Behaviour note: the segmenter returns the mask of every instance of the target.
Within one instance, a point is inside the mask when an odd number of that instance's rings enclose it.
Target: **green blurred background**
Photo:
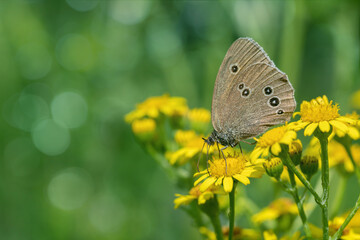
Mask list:
[[[342,112],[350,111],[350,94],[360,87],[359,55],[360,1],[174,1],[68,0],[64,1],[26,0],[1,0],[0,6],[0,102],[2,113],[0,124],[1,159],[0,166],[0,239],[183,239],[201,239],[191,221],[182,211],[173,209],[173,194],[178,191],[169,178],[135,141],[130,128],[124,121],[124,115],[133,109],[138,102],[165,93],[186,98],[190,107],[211,107],[212,90],[218,69],[229,46],[238,37],[251,37],[261,45],[279,68],[287,73],[295,89],[297,103],[325,94],[340,104]],[[249,195],[263,207],[272,199],[263,198],[272,192],[260,181],[249,186]],[[350,207],[354,197],[349,197],[348,202]]]

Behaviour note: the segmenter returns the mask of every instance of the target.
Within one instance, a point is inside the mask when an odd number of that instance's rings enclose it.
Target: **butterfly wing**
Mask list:
[[[220,80],[222,86],[221,90],[217,88],[217,95],[213,96],[212,117],[213,125],[215,130],[226,134],[232,136],[237,140],[253,137],[265,131],[271,126],[283,123],[291,118],[291,115],[295,109],[296,103],[294,97],[294,90],[285,74],[278,69],[267,56],[263,51],[263,57],[257,56],[263,62],[253,62],[244,66],[235,74],[231,73],[230,67],[237,62],[237,58],[242,59],[249,58],[253,59],[255,57],[247,57],[232,55],[234,57],[225,58],[220,71],[228,71],[229,78]],[[261,55],[260,51],[257,55]]]
[[[220,127],[218,115],[219,111],[218,110],[222,108],[223,103],[220,101],[220,97],[224,92],[230,82],[237,78],[241,71],[245,69],[250,65],[263,62],[274,66],[274,64],[271,60],[267,55],[260,45],[250,38],[239,38],[232,44],[227,52],[221,65],[216,79],[214,89],[212,103],[212,123],[215,130],[219,131],[221,126]],[[236,73],[231,71],[231,67],[235,66],[238,68]]]

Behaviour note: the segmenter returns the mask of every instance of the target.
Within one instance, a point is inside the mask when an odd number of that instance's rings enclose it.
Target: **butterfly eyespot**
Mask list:
[[[244,84],[242,82],[241,85],[240,83],[238,87],[240,91],[241,90],[244,88]]]
[[[275,107],[279,105],[280,103],[280,99],[277,97],[273,97],[269,99],[268,103],[271,107]]]
[[[230,71],[233,73],[237,73],[238,69],[239,69],[237,65],[235,64],[234,64],[230,66]]]
[[[270,86],[268,86],[264,88],[263,91],[266,96],[268,96],[272,94],[273,90]]]
[[[242,92],[242,96],[244,97],[248,97],[250,94],[250,89],[249,88],[245,88]]]
[[[280,108],[277,112],[278,115],[280,115],[284,113],[285,112],[281,109]]]

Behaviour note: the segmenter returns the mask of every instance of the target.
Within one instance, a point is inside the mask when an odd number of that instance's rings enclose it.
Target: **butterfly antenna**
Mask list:
[[[211,175],[209,171],[209,152],[210,146],[208,143],[207,148],[207,162],[206,160],[207,166],[207,171],[210,177],[210,175]]]
[[[219,150],[221,151],[221,152],[225,161],[225,166],[226,164],[225,169],[225,174],[227,174],[227,161],[223,151],[224,150],[229,146],[225,146]]]
[[[206,143],[205,141],[204,143],[201,150],[197,163],[197,171],[200,172],[199,168],[200,160],[202,156],[202,152],[204,147]]]

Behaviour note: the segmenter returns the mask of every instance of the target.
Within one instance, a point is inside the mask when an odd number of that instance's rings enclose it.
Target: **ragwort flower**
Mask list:
[[[280,198],[270,203],[271,204],[267,207],[266,207],[252,217],[252,221],[255,223],[261,223],[265,221],[272,220],[276,220],[278,217],[289,214],[293,215],[297,215],[298,213],[298,209],[296,204],[291,200],[287,198]]]
[[[167,116],[173,117],[174,116],[183,116],[187,113],[188,109],[185,98],[177,97],[171,97],[167,94],[162,95],[164,96],[151,97],[139,104],[137,104],[136,109],[125,116],[126,122],[131,123],[135,120],[140,119],[145,117],[154,118],[158,118],[161,113]]]
[[[328,146],[329,152],[329,163],[330,167],[331,167],[339,165],[343,165],[346,172],[354,172],[354,167],[352,163],[348,154],[343,145],[335,141],[330,141]],[[356,144],[354,144],[350,146],[350,150],[354,160],[357,165],[360,166],[360,145]]]
[[[345,123],[354,123],[354,120],[347,117],[342,116],[338,113],[339,109],[338,105],[333,103],[331,100],[330,103],[325,95],[322,97],[318,97],[310,101],[311,102],[303,101],[300,107],[300,112],[294,113],[294,116],[299,115],[301,116],[300,120],[289,125],[291,128],[297,131],[304,128],[304,136],[311,136],[318,127],[321,132],[329,132],[332,125],[333,129],[341,131],[345,133],[349,133],[349,126]]]
[[[227,167],[223,158],[219,159],[213,159],[213,161],[209,161],[209,165],[208,169],[197,173],[193,176],[202,176],[194,182],[194,186],[202,182],[200,187],[200,191],[204,191],[211,186],[215,185],[216,186],[222,185],[225,192],[231,192],[233,188],[234,181],[238,181],[247,186],[250,182],[249,177],[261,177],[264,172],[263,168],[259,165],[252,165],[247,159],[244,155],[235,155],[226,157]]]
[[[190,159],[194,158],[197,154],[202,153],[206,154],[207,150],[203,148],[204,144],[204,142],[202,138],[203,136],[196,135],[195,131],[190,130],[188,131],[178,130],[175,135],[175,141],[179,144],[180,148],[178,150],[171,152],[167,152],[166,155],[167,158],[172,165],[177,164],[181,165],[187,163]],[[213,152],[213,148],[209,148],[209,153]]]
[[[187,205],[194,200],[198,199],[198,204],[204,204],[208,199],[212,198],[217,194],[224,194],[224,193],[219,186],[215,186],[208,189],[202,192],[199,188],[200,188],[201,184],[191,188],[188,195],[175,194],[176,198],[177,197],[174,201],[175,206],[174,207],[175,209],[182,205]]]
[[[347,134],[351,139],[356,140],[360,138],[360,133],[359,128],[360,128],[359,124],[360,124],[359,118],[360,116],[355,112],[351,113],[353,114],[346,114],[345,117],[349,118],[353,120],[355,120],[351,123],[344,123],[348,126],[349,130],[347,133],[337,129],[334,130],[335,135],[339,138],[344,138]]]
[[[281,146],[280,144],[290,145],[296,137],[296,132],[292,130],[289,129],[287,125],[279,127],[275,128],[274,128],[268,131],[262,135],[259,139],[255,139],[257,142],[256,146],[250,156],[251,160],[253,161],[257,159],[261,156],[264,157],[269,156],[270,152],[271,153],[276,156],[278,156],[281,151]]]

